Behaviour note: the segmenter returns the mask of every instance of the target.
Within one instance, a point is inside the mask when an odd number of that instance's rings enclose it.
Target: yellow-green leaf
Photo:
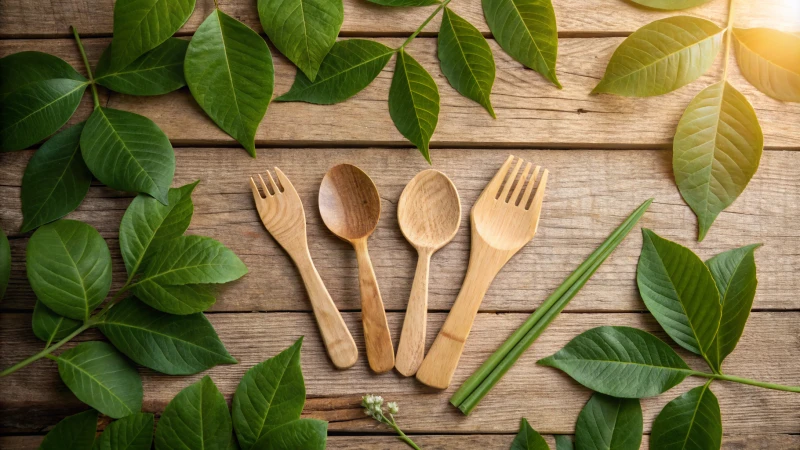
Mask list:
[[[745,78],[758,89],[769,96],[783,101],[800,102],[800,35],[764,28],[734,29],[735,45],[738,64]]]
[[[592,93],[606,93],[636,97],[644,97],[664,94],[675,90],[695,80],[709,69],[720,49],[723,30],[708,20],[687,16],[675,16],[652,22],[642,27],[625,39],[615,51],[610,60],[603,77]]]
[[[630,0],[636,3],[651,8],[665,10],[681,10],[701,5],[708,2],[710,0]]]
[[[704,89],[690,102],[679,123],[673,143],[673,168],[677,184],[682,196],[698,217],[699,233],[698,240],[702,241],[718,214],[732,203],[741,193],[757,170],[763,149],[763,134],[754,110],[745,97],[727,82],[719,82]]]

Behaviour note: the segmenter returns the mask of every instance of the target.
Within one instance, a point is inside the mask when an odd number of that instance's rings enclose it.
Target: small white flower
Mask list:
[[[399,410],[399,408],[396,402],[388,402],[387,405],[389,412],[394,415],[395,414],[397,414]]]
[[[384,399],[380,396],[375,396],[374,399],[375,404],[379,407],[382,406]]]

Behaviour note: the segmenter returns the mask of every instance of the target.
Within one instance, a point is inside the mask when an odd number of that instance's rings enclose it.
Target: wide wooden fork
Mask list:
[[[471,211],[471,250],[468,268],[461,290],[443,326],[415,376],[424,384],[441,389],[448,387],[457,366],[467,338],[483,298],[495,276],[512,256],[534,237],[537,230],[548,174],[548,170],[544,170],[537,184],[535,184],[541,168],[536,165],[530,178],[531,163],[527,163],[520,178],[516,179],[523,161],[519,158],[510,176],[506,177],[514,159],[513,154],[506,161],[478,198]]]
[[[356,345],[340,313],[331,298],[312,261],[307,244],[306,225],[303,205],[294,187],[281,170],[275,167],[279,185],[268,171],[269,189],[262,176],[258,176],[264,196],[260,193],[255,181],[251,176],[250,182],[254,198],[262,223],[279,244],[285,249],[298,268],[309,296],[316,320],[329,356],[336,367],[342,369],[352,367],[358,358]]]

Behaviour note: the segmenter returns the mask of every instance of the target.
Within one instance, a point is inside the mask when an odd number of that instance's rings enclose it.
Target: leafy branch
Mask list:
[[[627,420],[617,423],[620,419],[608,411],[617,411],[629,400],[659,395],[674,387],[690,376],[708,379],[705,385],[688,391],[667,404],[654,422],[651,438],[651,449],[666,448],[669,442],[696,442],[694,448],[707,450],[720,449],[722,430],[720,407],[711,389],[712,382],[723,381],[800,394],[800,387],[760,381],[722,373],[722,362],[733,352],[744,330],[754,300],[757,284],[754,253],[760,244],[746,246],[721,253],[704,262],[689,249],[661,237],[643,228],[643,245],[637,269],[637,284],[645,305],[667,334],[681,347],[703,357],[712,372],[692,370],[670,346],[651,334],[635,328],[606,326],[591,329],[577,336],[558,352],[537,362],[561,370],[583,385],[599,393],[590,400],[579,417],[576,435],[578,446],[605,426],[618,429],[626,444],[609,448],[638,449],[641,438],[641,413],[639,408],[638,420]],[[585,414],[608,422],[580,419]],[[597,403],[609,404],[614,407],[598,407]],[[692,413],[702,409],[701,415]]]

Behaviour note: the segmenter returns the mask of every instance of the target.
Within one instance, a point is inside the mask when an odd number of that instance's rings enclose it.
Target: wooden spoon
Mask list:
[[[461,206],[457,190],[449,178],[439,171],[430,169],[419,173],[409,182],[401,195],[398,206],[398,219],[402,233],[406,238],[418,251],[418,261],[396,357],[396,369],[405,376],[413,376],[423,361],[425,346],[429,267],[432,254],[451,241],[456,234],[461,222]]]
[[[319,207],[322,218],[327,227],[340,238],[351,243],[356,251],[359,270],[359,278],[362,306],[362,318],[368,361],[372,370],[378,373],[386,372],[394,368],[394,352],[383,303],[367,247],[367,240],[377,226],[380,215],[380,198],[376,187],[367,174],[357,167],[347,164],[341,164],[330,169],[322,180],[319,195]]]

